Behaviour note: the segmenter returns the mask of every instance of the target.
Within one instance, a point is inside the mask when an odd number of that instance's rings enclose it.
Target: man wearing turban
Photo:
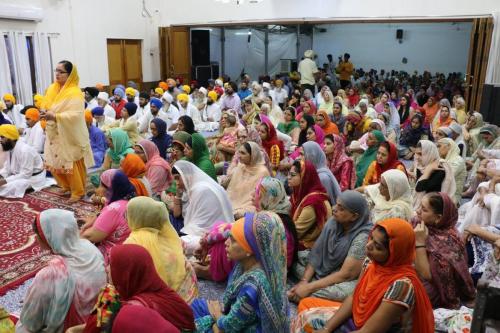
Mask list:
[[[115,111],[115,118],[116,120],[121,119],[121,112],[127,102],[125,93],[125,89],[120,85],[119,85],[113,90],[114,97],[113,102],[112,100],[111,106]]]
[[[195,125],[201,123],[201,116],[200,112],[190,101],[189,95],[185,94],[186,93],[182,93],[177,95],[177,99],[179,108],[179,112],[180,116],[188,115],[193,121]]]
[[[0,171],[0,197],[13,198],[22,198],[26,190],[31,187],[36,191],[55,184],[53,178],[47,179],[42,158],[36,150],[22,140],[19,140],[20,136],[17,128],[13,125],[0,125],[0,143],[4,151],[8,153],[2,169]]]
[[[152,135],[150,128],[150,124],[153,119],[159,118],[166,122],[167,126],[172,123],[167,114],[163,110],[164,108],[168,108],[168,104],[164,104],[161,99],[155,98],[150,98],[149,112],[145,112],[139,121],[139,133],[144,135],[146,137],[151,137]]]
[[[100,92],[97,97],[98,105],[99,107],[103,108],[104,112],[104,116],[113,120],[113,122],[116,118],[116,112],[114,108],[109,104],[109,94],[105,92]]]
[[[23,134],[23,139],[25,143],[33,147],[39,154],[43,154],[45,141],[45,134],[44,130],[41,125],[40,118],[40,114],[38,108],[28,108],[25,113],[25,117],[27,126]]]
[[[95,164],[93,168],[100,168],[104,160],[105,153],[108,148],[106,137],[103,131],[102,131],[93,124],[94,121],[93,116],[94,110],[100,113],[99,107],[92,110],[92,111],[87,109],[85,112],[85,120],[87,127],[89,131],[89,137]]]
[[[300,75],[300,82],[302,93],[305,89],[309,89],[314,95],[315,90],[314,88],[316,81],[316,76],[319,72],[316,64],[314,60],[313,61],[314,55],[314,50],[306,50],[304,54],[304,59],[299,62],[298,68],[298,72]]]
[[[8,93],[3,95],[3,100],[5,104],[6,108],[2,111],[5,119],[6,119],[16,126],[21,134],[25,127],[26,129],[26,124],[23,116],[21,112],[24,106],[20,104],[16,104],[16,98],[12,94]]]
[[[86,104],[88,109],[92,109],[98,106],[97,95],[98,97],[99,91],[97,88],[93,87],[86,87],[84,90],[85,96],[84,96]]]

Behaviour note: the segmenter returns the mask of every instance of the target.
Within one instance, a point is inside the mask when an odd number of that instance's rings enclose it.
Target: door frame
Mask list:
[[[140,82],[136,82],[140,91],[144,83],[143,80],[142,45],[143,40],[139,39],[134,39],[106,38],[106,45],[108,45],[108,41],[116,41],[120,42],[120,48],[121,56],[123,60],[122,68],[122,72],[125,77],[125,82],[129,81],[129,78],[127,74],[127,58],[125,54],[125,45],[127,41],[132,41],[139,42],[140,50],[138,56],[140,63]],[[124,82],[112,83],[109,75],[109,67],[108,69],[108,76],[109,86],[120,84]],[[108,55],[108,62],[109,60],[109,53]]]

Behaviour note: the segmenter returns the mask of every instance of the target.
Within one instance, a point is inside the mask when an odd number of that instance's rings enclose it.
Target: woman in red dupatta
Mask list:
[[[299,250],[312,248],[324,225],[332,213],[328,195],[320,180],[315,167],[310,161],[299,160],[294,162],[290,171],[288,178],[288,184],[293,190],[291,197],[291,215],[295,224],[299,241]]]
[[[382,173],[388,170],[395,169],[402,171],[407,174],[406,168],[402,162],[398,158],[397,147],[391,142],[387,141],[380,144],[378,150],[376,159],[370,165],[366,173],[365,177],[363,181],[363,186],[371,185],[380,183]]]
[[[452,200],[446,193],[434,192],[426,195],[422,200],[421,206],[417,211],[417,216],[411,221],[415,229],[418,249],[415,264],[416,269],[420,276],[434,308],[459,309],[462,303],[471,302],[475,297],[475,290],[468,266],[466,249],[456,229],[456,225],[458,217],[458,211]]]
[[[271,121],[266,115],[260,114],[259,117],[261,121],[259,132],[262,142],[262,146],[267,154],[271,163],[271,166],[275,169],[279,166],[279,162],[285,158],[286,154],[283,142],[279,140],[277,134],[276,130]]]
[[[394,328],[407,332],[410,327],[405,327],[408,323],[411,315],[411,333],[434,333],[434,318],[431,304],[425,290],[413,266],[415,255],[415,235],[410,224],[404,220],[395,218],[381,221],[375,226],[368,240],[366,247],[368,257],[353,295],[346,298],[336,313],[326,324],[323,331],[332,332],[339,328],[342,332],[357,331],[364,327],[367,331],[380,332],[386,332]]]
[[[113,318],[121,311],[120,307],[130,305],[137,305],[154,310],[163,318],[180,330],[194,331],[194,317],[191,308],[178,294],[165,284],[156,271],[152,257],[145,248],[139,245],[132,244],[116,245],[111,249],[109,263],[109,273],[113,286],[108,285],[101,293],[98,298],[95,312],[87,321],[84,333],[95,333],[103,331],[107,327],[113,326]]]
[[[352,158],[346,155],[344,140],[338,135],[327,135],[325,138],[325,142],[324,151],[327,158],[328,166],[337,180],[342,191],[355,188],[356,180],[356,172]]]
[[[120,166],[123,171],[127,176],[134,187],[135,187],[137,196],[150,196],[149,192],[141,178],[146,174],[146,168],[145,164],[139,156],[135,154],[127,154],[125,158],[122,161]]]

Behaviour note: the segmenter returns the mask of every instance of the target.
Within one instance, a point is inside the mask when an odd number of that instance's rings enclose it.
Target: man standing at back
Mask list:
[[[309,89],[314,95],[315,91],[315,75],[319,72],[316,64],[314,60],[313,61],[314,55],[314,50],[307,50],[304,54],[304,59],[300,61],[298,67],[298,71],[301,77],[300,82],[302,93],[305,89]]]
[[[339,56],[339,63],[337,67],[337,73],[339,74],[340,84],[342,89],[346,89],[351,83],[351,76],[354,72],[354,68],[353,64],[349,61],[350,57],[350,54],[346,53],[344,55],[344,59],[342,60]]]

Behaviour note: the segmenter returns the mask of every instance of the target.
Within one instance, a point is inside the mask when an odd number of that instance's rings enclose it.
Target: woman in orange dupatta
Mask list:
[[[334,122],[332,122],[329,116],[325,110],[321,108],[316,115],[316,124],[320,126],[322,129],[325,135],[332,134],[339,135],[339,130],[337,126]]]
[[[120,166],[123,172],[125,173],[136,190],[136,196],[151,196],[151,192],[152,193],[150,184],[144,176],[146,172],[146,167],[144,162],[138,155],[134,154],[127,154],[125,158],[122,161]]]
[[[414,233],[411,225],[405,220],[395,218],[381,221],[373,229],[366,246],[367,257],[358,284],[353,295],[346,298],[340,307],[319,332],[353,332],[361,329],[373,332],[383,332],[400,330],[406,332],[411,327],[411,333],[434,333],[434,319],[432,307],[426,292],[413,266],[416,253],[416,245]],[[318,300],[314,298],[305,298],[299,306],[299,310],[306,311],[315,307],[329,306],[325,300]],[[317,321],[307,320],[309,326],[322,325]],[[330,302],[330,306],[339,304]]]
[[[79,77],[76,67],[70,62],[65,60],[58,63],[56,70],[55,82],[48,88],[42,103],[42,120],[47,120],[44,154],[46,168],[50,171],[61,188],[61,192],[67,194],[71,193],[70,202],[75,202],[79,200],[85,195],[86,169],[94,166],[94,160],[90,144],[89,135],[84,116],[84,98],[79,86]]]

